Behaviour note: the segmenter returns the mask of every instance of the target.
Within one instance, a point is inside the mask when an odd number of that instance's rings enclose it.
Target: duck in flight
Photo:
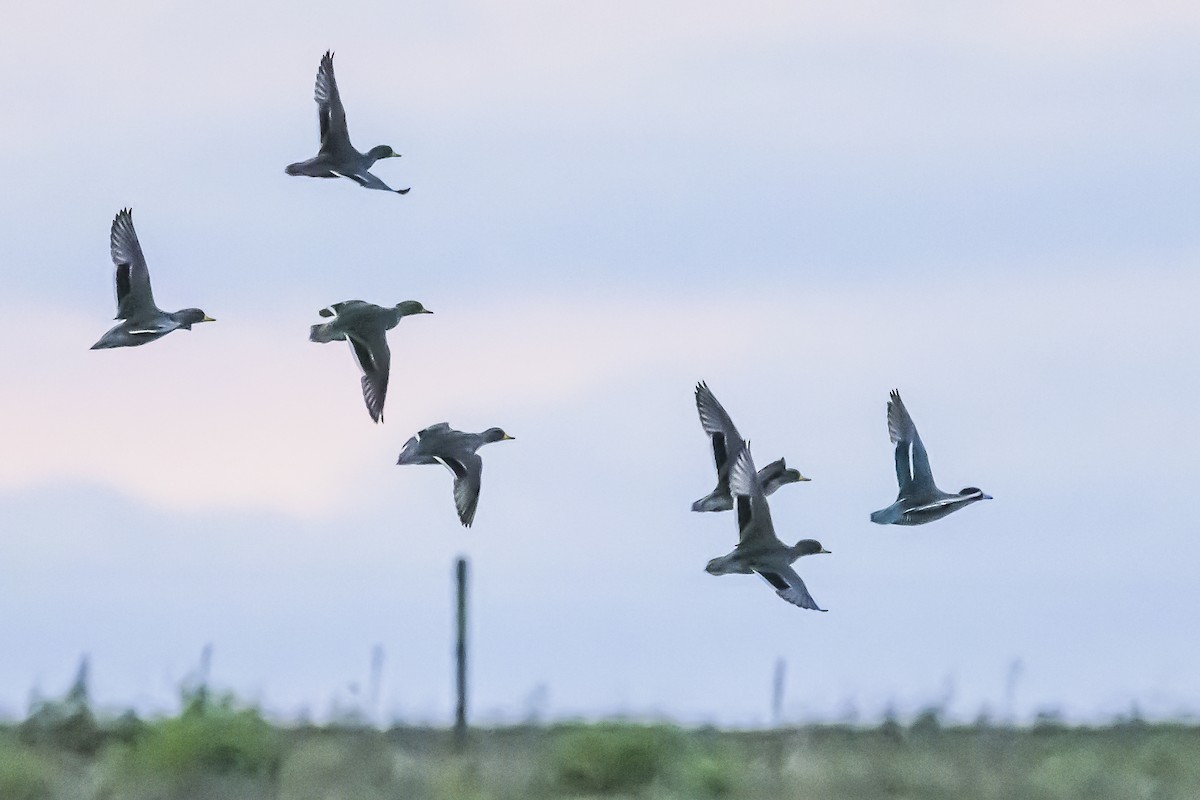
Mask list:
[[[334,304],[317,312],[324,318],[333,318],[331,322],[313,325],[310,330],[310,341],[320,343],[342,340],[348,341],[356,361],[362,373],[361,382],[364,401],[372,420],[378,423],[382,421],[390,369],[390,352],[385,332],[395,327],[403,316],[432,313],[417,301],[405,301],[388,308],[358,300],[351,300]]]
[[[401,157],[388,145],[378,145],[364,154],[356,150],[350,142],[344,109],[337,86],[333,68],[333,52],[327,51],[321,59],[315,86],[315,99],[318,105],[320,129],[320,150],[314,158],[288,165],[285,170],[286,174],[325,178],[346,177],[366,188],[406,194],[410,189],[393,190],[369,171],[376,161],[386,158]]]
[[[730,554],[708,561],[706,572],[715,575],[756,573],[770,584],[781,598],[801,608],[822,611],[791,564],[802,556],[829,553],[818,541],[810,539],[801,540],[791,547],[780,542],[775,533],[766,496],[755,469],[747,442],[741,446],[729,476],[730,487],[736,503],[740,542]]]
[[[478,501],[481,483],[482,461],[476,451],[484,444],[515,439],[500,428],[494,427],[479,433],[462,432],[451,428],[445,421],[426,428],[408,440],[399,455],[397,465],[427,464],[440,463],[448,468],[454,476],[453,493],[458,516],[463,526],[468,528],[472,525]]]
[[[943,492],[935,485],[927,453],[911,417],[903,403],[897,390],[892,390],[887,406],[887,418],[890,441],[895,443],[895,464],[899,489],[897,500],[893,504],[870,515],[871,521],[878,524],[919,525],[939,519],[974,502],[993,498],[977,487],[968,487],[955,494]]]
[[[705,433],[709,435],[717,472],[717,484],[712,492],[692,504],[692,510],[698,512],[731,510],[733,506],[729,483],[730,470],[741,449],[743,440],[729,416],[705,382],[699,382],[695,389],[695,399],[700,420]],[[797,470],[788,468],[784,458],[767,465],[757,473],[764,495],[770,495],[784,484],[810,480]]]
[[[182,329],[190,330],[193,324],[216,321],[198,308],[189,308],[174,312],[166,312],[158,308],[153,297],[147,266],[132,222],[131,209],[125,208],[117,214],[112,224],[110,234],[110,249],[115,268],[115,281],[117,305],[116,319],[122,322],[109,330],[90,349],[99,349],[138,346],[154,341],[175,330]]]

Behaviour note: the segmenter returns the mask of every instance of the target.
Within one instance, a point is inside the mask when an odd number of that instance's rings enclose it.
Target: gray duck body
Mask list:
[[[880,524],[891,524],[909,526],[924,524],[941,518],[974,502],[992,498],[976,487],[968,487],[954,494],[942,491],[935,485],[927,453],[911,417],[903,403],[897,390],[891,390],[887,407],[887,416],[890,442],[895,443],[895,466],[899,488],[897,500],[893,504],[870,515],[871,521]]]
[[[707,495],[691,504],[694,512],[730,511],[734,505],[729,483],[730,470],[742,447],[743,439],[729,416],[705,382],[699,382],[695,389],[695,398],[698,412],[703,429],[709,435],[717,473],[717,486]],[[797,470],[788,468],[783,457],[759,470],[758,475],[764,494],[768,496],[787,483],[811,480]]]
[[[757,574],[775,589],[778,596],[799,607],[811,610],[826,611],[817,605],[800,577],[791,566],[801,556],[828,553],[818,541],[810,539],[801,540],[791,547],[782,543],[776,536],[767,499],[758,478],[748,446],[744,443],[730,472],[730,485],[736,502],[739,531],[739,541],[735,549],[727,555],[709,560],[705,570],[713,575],[734,574]]]
[[[471,527],[475,515],[481,486],[482,461],[477,451],[483,444],[515,439],[500,428],[494,427],[479,433],[464,432],[451,428],[447,422],[441,422],[423,429],[406,442],[397,460],[398,465],[418,465],[439,463],[448,468],[454,476],[453,493],[457,513],[463,527]]]
[[[154,301],[147,265],[132,222],[131,209],[121,209],[115,217],[110,230],[110,254],[115,267],[115,282],[117,305],[116,319],[122,321],[106,332],[90,349],[103,349],[138,346],[157,340],[173,331],[181,329],[190,330],[193,324],[216,321],[199,309],[190,308],[172,312],[162,311]]]
[[[333,52],[327,51],[321,60],[316,79],[314,97],[319,109],[320,147],[318,154],[312,158],[288,165],[284,170],[288,175],[326,178],[345,177],[354,181],[364,188],[388,191],[403,195],[409,192],[409,188],[394,190],[368,170],[377,162],[383,158],[401,157],[388,145],[379,145],[364,153],[354,148],[350,141],[344,108],[337,85],[333,67]]]
[[[362,374],[360,378],[365,405],[373,421],[381,423],[390,374],[390,351],[385,333],[395,327],[404,316],[433,313],[416,301],[404,301],[392,307],[383,307],[360,300],[350,300],[333,304],[318,313],[323,317],[333,317],[331,322],[313,325],[310,330],[310,341],[321,343],[347,340]]]

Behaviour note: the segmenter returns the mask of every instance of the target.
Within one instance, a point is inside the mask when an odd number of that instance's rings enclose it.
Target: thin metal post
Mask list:
[[[781,725],[786,673],[786,661],[782,658],[778,658],[775,665],[772,690],[772,726],[777,728]]]
[[[786,673],[786,662],[781,656],[775,663],[772,685],[772,720],[771,745],[768,751],[768,760],[773,776],[778,788],[782,786],[782,770],[784,761],[785,747],[784,734],[780,727],[782,719]]]
[[[368,707],[367,714],[373,725],[377,726],[382,725],[381,692],[384,661],[384,652],[382,644],[376,644],[372,649],[371,654],[368,690]]]
[[[460,750],[465,748],[467,739],[467,723],[466,719],[467,707],[467,673],[466,669],[467,655],[466,633],[467,629],[467,560],[460,556],[456,563],[457,609],[456,660],[456,682],[457,698],[454,735],[455,746]]]

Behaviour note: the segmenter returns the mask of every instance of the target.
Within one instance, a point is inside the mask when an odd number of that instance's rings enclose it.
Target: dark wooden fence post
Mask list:
[[[457,749],[464,750],[467,740],[467,724],[466,720],[467,702],[466,698],[467,688],[467,678],[466,665],[467,657],[466,636],[467,624],[466,619],[467,605],[467,562],[465,558],[459,557],[456,564],[457,609],[456,658],[456,684],[457,698],[454,733],[454,741]]]

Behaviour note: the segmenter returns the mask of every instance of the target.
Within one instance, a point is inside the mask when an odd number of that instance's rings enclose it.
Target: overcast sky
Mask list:
[[[452,714],[452,564],[458,553],[472,558],[472,705],[480,718],[631,714],[736,724],[767,722],[773,664],[787,660],[787,719],[833,719],[944,702],[961,718],[1060,709],[1073,719],[1200,712],[1196,511],[1200,164],[1200,8],[1189,2],[832,3],[536,2],[338,3],[207,3],[185,8],[138,0],[89,7],[53,2],[10,8],[0,39],[0,82],[9,112],[0,160],[7,335],[0,337],[0,715],[24,714],[30,691],[63,692],[82,652],[91,654],[95,696],[109,708],[167,709],[207,643],[214,645],[212,681],[285,716],[354,703],[376,644],[386,651],[381,717],[444,721]],[[691,392],[705,379],[764,463],[782,455],[812,479],[770,499],[781,539],[818,538],[833,553],[796,564],[826,615],[790,607],[754,576],[710,577],[702,568],[736,542],[734,516],[688,511],[715,481]],[[114,315],[108,226],[129,205],[162,307],[199,306],[219,320],[142,348],[89,352]],[[370,423],[347,348],[306,341],[319,307],[353,297],[387,305],[414,298],[436,312],[394,329],[386,424]],[[867,516],[896,497],[884,406],[890,388],[901,389],[944,490],[977,485],[997,498],[920,528],[875,527]],[[404,155],[375,170],[406,197],[284,175],[283,167],[317,152],[314,71],[331,47],[352,138],[361,151],[383,142]],[[393,465],[408,436],[442,419],[466,431],[501,425],[517,440],[488,446],[475,527],[459,527],[445,470]],[[1016,659],[1023,665],[1011,704],[1005,681]]]

